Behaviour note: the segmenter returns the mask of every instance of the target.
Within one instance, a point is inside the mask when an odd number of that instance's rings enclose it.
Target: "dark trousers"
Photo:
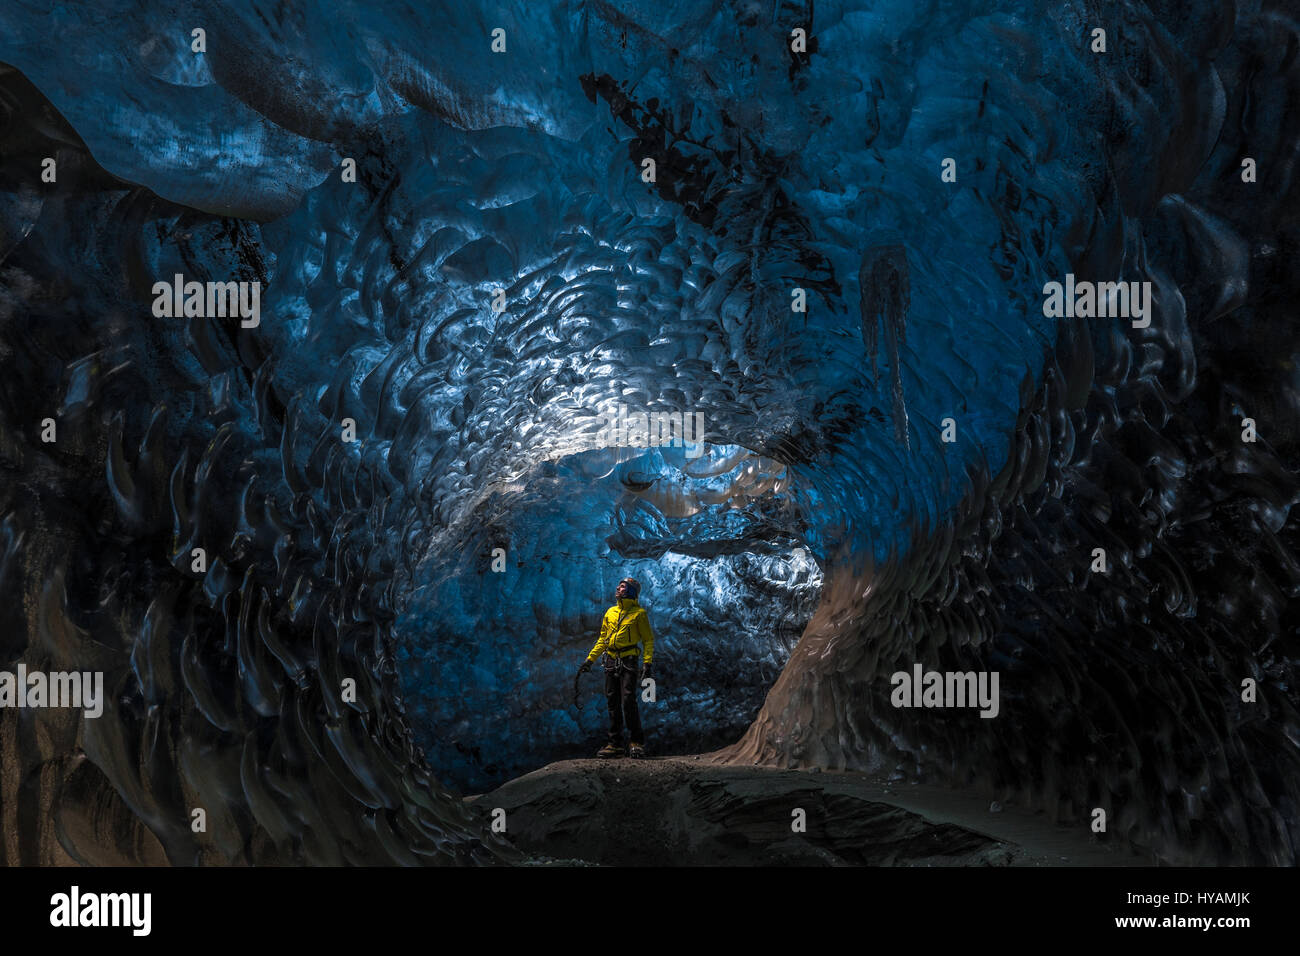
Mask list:
[[[638,655],[633,654],[616,660],[605,654],[602,660],[605,673],[605,690],[610,717],[609,743],[621,746],[625,714],[630,743],[644,744],[638,707],[639,677]]]

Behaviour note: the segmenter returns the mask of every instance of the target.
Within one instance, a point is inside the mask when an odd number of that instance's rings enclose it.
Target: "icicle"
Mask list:
[[[863,339],[871,364],[873,379],[877,374],[878,334],[877,325],[883,320],[892,380],[893,412],[896,439],[910,449],[907,414],[901,379],[900,349],[906,340],[906,316],[910,300],[910,280],[905,248],[900,243],[873,247],[864,253],[859,273],[861,322]]]

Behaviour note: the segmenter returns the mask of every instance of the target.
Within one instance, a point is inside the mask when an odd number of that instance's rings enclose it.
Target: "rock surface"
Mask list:
[[[1107,866],[1143,865],[1151,860],[1093,840],[1085,827],[1055,827],[1042,817],[1009,807],[996,815],[987,813],[988,801],[974,794],[921,785],[895,786],[865,773],[820,773],[710,764],[710,755],[639,760],[570,760],[557,762],[511,781],[491,793],[465,799],[488,816],[498,807],[506,811],[506,836],[523,851],[551,863],[632,866],[696,865]],[[806,832],[792,832],[795,810],[805,811]]]

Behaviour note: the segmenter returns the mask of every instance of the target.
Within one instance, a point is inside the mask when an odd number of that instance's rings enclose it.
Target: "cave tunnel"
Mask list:
[[[793,2],[274,4],[250,2],[59,9],[59,52],[49,53],[44,3],[7,3],[0,18],[0,668],[103,671],[105,713],[0,709],[2,861],[13,863],[490,863],[526,857],[466,799],[557,762],[592,757],[606,719],[597,677],[574,680],[620,578],[637,577],[654,631],[657,698],[643,707],[652,757],[692,757],[709,766],[848,772],[972,792],[1086,831],[1093,808],[1107,807],[1113,844],[1166,864],[1295,864],[1300,771],[1297,707],[1297,371],[1297,22],[1263,4],[1127,2],[1112,13],[1109,52],[1096,55],[1088,3]],[[999,675],[997,714],[897,705],[893,675],[922,670]],[[1068,278],[1150,290],[1148,314],[1055,314],[1043,296]],[[212,310],[212,284],[257,284],[257,315]]]

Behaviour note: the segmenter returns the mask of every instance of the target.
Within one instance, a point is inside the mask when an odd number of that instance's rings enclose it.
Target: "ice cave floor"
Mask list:
[[[675,865],[1150,866],[1155,859],[1109,843],[1091,833],[1087,820],[1069,827],[1052,823],[1044,813],[997,806],[985,795],[923,784],[891,783],[882,775],[721,765],[723,753],[631,760],[577,759],[556,762],[510,781],[490,793],[465,798],[487,816],[504,809],[505,834],[534,864],[642,866]]]

